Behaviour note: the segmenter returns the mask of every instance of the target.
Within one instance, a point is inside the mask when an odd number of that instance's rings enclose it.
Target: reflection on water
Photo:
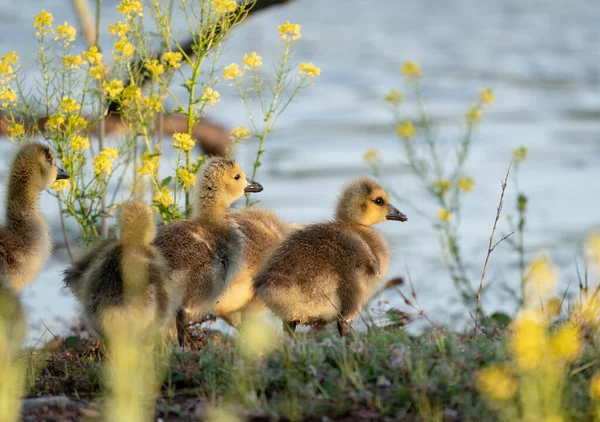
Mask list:
[[[500,192],[500,180],[504,175],[513,149],[525,144],[531,153],[521,172],[521,185],[531,199],[526,241],[529,250],[547,249],[562,269],[563,288],[575,278],[574,257],[580,253],[582,239],[600,222],[597,182],[600,178],[600,30],[600,8],[595,0],[461,1],[427,0],[329,1],[295,0],[290,5],[268,11],[239,27],[232,36],[222,64],[239,61],[242,54],[257,50],[266,59],[277,52],[277,25],[287,19],[303,24],[296,59],[313,62],[323,70],[316,84],[302,93],[280,121],[269,143],[258,178],[265,188],[260,201],[291,221],[308,222],[330,218],[337,193],[349,178],[369,174],[361,158],[366,149],[378,148],[384,156],[384,181],[432,215],[438,209],[424,198],[407,173],[383,97],[390,87],[403,89],[398,67],[407,58],[422,63],[428,107],[435,119],[441,139],[451,140],[460,135],[462,115],[482,87],[492,87],[497,97],[478,133],[467,170],[477,181],[476,189],[466,200],[460,235],[469,270],[475,281],[480,274]],[[439,259],[437,240],[427,220],[404,206],[410,220],[403,224],[383,224],[379,227],[393,245],[394,261],[388,276],[411,274],[423,309],[440,322],[461,323],[453,314],[466,315]],[[54,328],[53,314],[69,319],[75,312],[71,299],[60,290],[60,274],[67,258],[61,247],[44,273],[24,294],[35,326],[41,321]],[[0,40],[0,51],[18,50],[27,68],[33,75],[35,42],[30,38],[32,15],[38,11],[38,2],[30,0],[17,3],[1,0],[3,36]],[[493,285],[486,297],[486,306],[512,311],[515,307],[503,292],[502,285],[516,286],[516,258],[507,246],[499,246],[492,257],[487,278]],[[247,118],[232,89],[223,84],[220,89],[223,99],[211,112],[211,117],[229,126],[247,124]],[[74,21],[72,13],[63,0],[44,1],[44,8],[55,14],[55,22]],[[45,194],[42,203],[53,227],[57,243],[61,243],[55,203]],[[256,144],[243,145],[237,156],[245,167],[251,166]],[[105,25],[115,20],[117,0],[105,1]],[[509,185],[504,217],[513,212],[515,191]],[[4,157],[12,148],[4,141],[0,146]],[[385,298],[396,305],[402,302],[392,293]],[[504,219],[498,233],[506,233],[509,227]],[[102,38],[109,51],[110,37]]]

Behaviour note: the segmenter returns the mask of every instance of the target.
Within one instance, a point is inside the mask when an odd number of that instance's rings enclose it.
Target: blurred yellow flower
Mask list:
[[[137,172],[143,175],[149,175],[151,176],[155,174],[158,169],[160,162],[160,155],[155,153],[154,154],[150,153],[143,154],[141,160],[141,164],[137,168]]]
[[[175,69],[181,66],[182,58],[183,58],[181,53],[179,52],[167,52],[162,55],[162,60],[167,66],[167,68],[171,68]]]
[[[466,192],[468,192],[472,191],[475,185],[475,183],[474,179],[470,176],[466,176],[464,177],[460,177],[458,180],[458,184],[459,188]]]
[[[548,255],[544,254],[539,254],[530,261],[526,274],[526,296],[524,299],[527,304],[537,305],[543,297],[554,293],[558,280],[558,269],[553,263]]]
[[[56,41],[64,38],[65,40],[69,42],[73,42],[76,38],[76,29],[67,22],[66,23],[65,21],[63,25],[59,25],[56,30],[56,35],[54,39]]]
[[[217,13],[220,14],[232,13],[236,11],[238,5],[236,0],[212,0],[212,3]]]
[[[410,61],[406,61],[402,67],[401,71],[405,76],[412,77],[418,77],[422,76],[422,72],[420,67],[417,63]]]
[[[589,392],[589,396],[594,400],[600,400],[600,372],[596,372],[592,377],[590,381]]]
[[[465,122],[469,125],[473,125],[477,123],[481,120],[482,116],[482,114],[478,107],[472,107],[465,115]]]
[[[249,54],[245,54],[243,57],[243,67],[246,69],[254,69],[259,67],[263,65],[262,58],[262,57],[255,52],[253,52]]]
[[[105,70],[105,69],[102,63],[97,63],[99,64],[95,66],[90,69],[91,74],[92,78],[97,79],[95,80],[100,80],[104,78]]]
[[[188,133],[176,133],[172,136],[175,140],[175,142],[173,142],[173,147],[178,148],[185,151],[189,151],[194,147],[195,143],[195,142]]]
[[[176,171],[176,177],[181,181],[183,185],[185,190],[188,191],[190,190],[191,186],[195,184],[195,178],[194,174],[187,169],[185,168],[178,168]]]
[[[234,63],[232,63],[228,66],[226,66],[224,71],[222,75],[224,79],[229,80],[233,80],[243,76],[244,72],[240,69],[238,64]]]
[[[33,27],[39,30],[41,34],[46,34],[44,33],[49,32],[45,29],[51,27],[53,22],[53,17],[51,13],[42,10],[41,12],[34,16],[34,22]],[[38,33],[35,34],[38,35]]]
[[[593,233],[588,237],[587,242],[587,251],[590,258],[595,264],[600,264],[600,233]]]
[[[519,367],[524,370],[529,370],[534,369],[541,364],[548,351],[548,338],[543,317],[539,312],[532,310],[526,310],[514,321],[513,330],[511,341],[511,347],[516,361]]]
[[[366,151],[363,157],[365,161],[368,165],[373,165],[378,161],[379,157],[379,150],[375,149],[371,149],[367,151]]]
[[[145,68],[151,72],[154,76],[159,76],[164,73],[165,70],[163,65],[162,65],[158,60],[154,59],[145,63]]]
[[[1,85],[16,77],[15,70],[13,66],[19,60],[17,55],[14,51],[0,58],[0,85]]]
[[[433,188],[434,192],[438,195],[443,195],[447,193],[452,187],[452,183],[450,180],[446,179],[442,179],[433,182]]]
[[[385,101],[387,102],[395,105],[399,105],[403,100],[403,95],[400,91],[393,89],[385,96]]]
[[[493,94],[493,90],[489,88],[485,88],[487,89],[481,89],[480,92],[480,96],[479,98],[481,103],[493,103],[495,99],[494,95]]]
[[[89,148],[90,146],[89,138],[76,135],[71,138],[70,145],[73,150],[80,150]]]
[[[312,78],[315,76],[319,76],[321,72],[321,71],[319,67],[314,66],[312,62],[304,63],[305,62],[301,63],[298,70],[298,74],[302,75],[306,75],[308,78]]]
[[[143,14],[142,0],[122,0],[117,9],[118,12],[124,15],[128,18],[134,17],[135,15],[140,16],[144,15]]]
[[[10,138],[17,138],[23,136],[25,133],[24,124],[15,123],[10,126],[9,126],[8,130],[10,135]]]
[[[516,393],[517,383],[513,377],[508,374],[506,370],[498,366],[491,366],[482,369],[477,375],[476,380],[476,386],[480,393],[487,398],[493,400],[506,400],[511,398]]]
[[[118,35],[119,38],[123,38],[131,29],[131,26],[129,22],[123,21],[119,21],[114,24],[115,25],[110,25],[108,26],[110,35]]]
[[[250,132],[249,133],[249,129],[245,126],[238,126],[240,127],[235,127],[231,132],[232,136],[236,138],[243,138],[248,136]]]
[[[118,62],[123,58],[128,58],[132,56],[135,51],[134,45],[125,40],[120,40],[114,43],[114,49],[111,53],[116,56],[118,56],[114,60]]]
[[[153,93],[148,97],[142,97],[141,104],[142,102],[143,107],[145,107],[157,113],[161,111],[163,107],[161,99],[159,94],[157,93]]]
[[[101,63],[102,58],[102,54],[99,51],[97,46],[91,46],[90,48],[82,53],[83,58],[87,60],[91,64],[97,64]]]
[[[444,208],[440,208],[437,214],[437,215],[439,219],[445,222],[449,222],[452,218],[452,214],[446,209]]]
[[[203,101],[207,102],[209,106],[214,107],[216,103],[220,102],[220,93],[212,88],[210,87],[205,87],[204,91],[200,98],[201,101]]]
[[[59,191],[68,190],[70,187],[70,180],[68,179],[59,179],[61,180],[57,180],[51,185],[51,189],[52,189],[58,192]]]
[[[61,101],[60,106],[61,112],[65,114],[70,114],[68,113],[76,112],[80,110],[81,106],[76,100],[70,97],[65,96]]]
[[[64,67],[66,67],[75,70],[79,69],[81,65],[85,63],[81,56],[77,55],[75,56],[69,55],[64,57],[64,62],[63,60]]]
[[[301,31],[301,25],[297,24],[292,24],[288,21],[285,21],[283,25],[278,26],[279,33],[282,39],[287,41],[298,40],[301,36],[300,29]]]
[[[109,176],[112,172],[112,166],[114,161],[118,156],[118,149],[110,147],[105,147],[107,148],[102,149],[96,157],[94,157],[93,164],[96,174],[98,175],[104,172]]]
[[[513,151],[513,160],[517,162],[521,162],[525,160],[527,158],[528,152],[527,148],[523,146],[523,147],[518,148]]]
[[[129,106],[132,101],[141,99],[142,93],[141,89],[132,83],[125,88],[122,92],[121,97],[121,102],[123,106]]]
[[[578,329],[575,327],[564,323],[553,335],[550,340],[550,349],[553,356],[558,359],[568,362],[572,362],[576,360],[580,352],[580,342]]]
[[[416,129],[413,124],[409,121],[406,121],[402,123],[397,125],[396,130],[396,134],[400,137],[408,139],[412,138],[416,133]]]
[[[67,122],[67,126],[72,130],[79,130],[85,128],[87,124],[87,122],[84,117],[77,114],[73,114],[69,115],[66,122]]]
[[[1,88],[0,89],[0,105],[3,107],[8,107],[8,105],[16,102],[17,97],[16,93],[9,87],[5,86]]]
[[[103,84],[103,88],[104,90],[110,99],[117,97],[122,92],[124,88],[122,80],[114,79],[112,81],[108,82],[105,81]]]
[[[61,130],[61,129],[65,122],[65,117],[61,114],[56,114],[49,117],[46,123],[46,127],[50,130],[52,130],[56,131]]]
[[[165,187],[163,187],[156,193],[153,199],[153,202],[160,205],[164,207],[167,207],[174,203],[171,190]],[[154,208],[157,209],[157,207]]]
[[[0,60],[1,62],[10,64],[15,65],[19,58],[15,50],[11,52],[1,57]]]

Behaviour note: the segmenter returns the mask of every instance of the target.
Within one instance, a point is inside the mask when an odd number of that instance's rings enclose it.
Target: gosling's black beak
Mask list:
[[[247,180],[248,184],[244,190],[245,193],[254,193],[261,192],[263,189],[262,185],[251,179],[247,178]]]
[[[63,179],[68,179],[70,178],[70,174],[60,167],[57,166],[57,175],[56,179],[58,180]]]
[[[407,217],[401,212],[398,209],[391,205],[389,205],[388,208],[388,213],[386,216],[386,220],[403,221],[401,222],[407,221]]]

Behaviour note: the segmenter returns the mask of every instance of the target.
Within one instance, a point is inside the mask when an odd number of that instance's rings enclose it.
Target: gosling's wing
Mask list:
[[[81,281],[84,275],[94,263],[111,245],[115,243],[115,239],[103,239],[92,244],[85,249],[63,273],[63,280],[64,286],[72,291],[77,290],[80,286]]]

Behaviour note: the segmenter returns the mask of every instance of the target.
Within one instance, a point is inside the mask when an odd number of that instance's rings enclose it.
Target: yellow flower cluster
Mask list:
[[[70,141],[70,145],[73,150],[79,150],[86,149],[90,147],[90,143],[89,138],[80,136],[78,135],[74,135]]]
[[[134,45],[130,43],[125,39],[121,39],[114,43],[114,49],[111,53],[116,56],[114,60],[119,63],[123,58],[127,59],[131,57],[135,51]]]
[[[156,153],[145,153],[141,159],[141,164],[137,168],[137,172],[143,175],[154,175],[158,169],[160,162],[160,155]]]
[[[396,134],[400,137],[404,138],[409,139],[416,135],[416,129],[413,124],[409,121],[406,121],[396,126],[398,127],[396,129]]]
[[[65,96],[61,101],[60,106],[61,112],[65,114],[69,114],[72,113],[77,112],[80,110],[81,106],[76,100],[70,97]]]
[[[70,180],[68,179],[60,179],[62,180],[57,180],[51,185],[51,189],[52,189],[58,192],[65,190],[68,190],[70,187]]]
[[[286,41],[291,41],[299,39],[301,36],[300,29],[301,31],[301,25],[297,24],[293,24],[286,20],[283,25],[278,26],[279,33],[282,39]]]
[[[17,98],[16,93],[9,87],[5,86],[1,88],[0,89],[0,105],[3,109],[7,107],[11,104],[15,103]]]
[[[377,161],[379,157],[379,151],[376,149],[371,149],[366,152],[365,153],[363,157],[365,161],[368,165],[374,165]]]
[[[129,22],[125,21],[117,21],[114,25],[110,25],[108,26],[109,32],[111,35],[116,35],[120,38],[124,38],[126,35],[131,29],[131,25]]]
[[[403,100],[403,95],[400,91],[393,89],[385,96],[385,101],[392,104],[397,105],[399,105]]]
[[[479,101],[482,103],[493,103],[495,100],[494,93],[493,95],[493,90],[489,88],[485,88],[487,89],[481,89],[480,92]]]
[[[402,67],[401,70],[403,75],[404,75],[408,77],[415,77],[417,78],[423,75],[420,67],[417,63],[410,61],[406,61]]]
[[[468,192],[472,191],[475,185],[475,183],[474,179],[470,176],[466,176],[464,177],[460,177],[458,180],[458,184],[459,188],[466,192]]]
[[[255,52],[252,52],[252,53],[244,55],[243,58],[243,67],[246,69],[254,69],[263,66],[262,57]]]
[[[63,63],[64,67],[69,68],[75,70],[79,69],[81,65],[85,63],[81,56],[77,55],[75,56],[69,55],[64,57],[64,59]]]
[[[35,36],[42,35],[47,33],[51,33],[52,31],[51,27],[53,23],[53,17],[51,13],[42,10],[41,12],[34,16],[34,22],[33,27],[39,31],[34,34]]]
[[[202,95],[201,94],[200,100],[206,102],[209,106],[214,107],[220,100],[220,93],[212,88],[210,87],[205,87],[205,88]]]
[[[98,64],[90,69],[91,77],[97,80],[101,80],[103,79],[106,72],[104,67],[102,63],[98,63]]]
[[[153,93],[149,96],[145,96],[141,98],[141,103],[143,107],[153,111],[157,113],[161,111],[163,108],[162,102],[159,94],[157,93]]]
[[[190,190],[191,186],[195,184],[195,178],[194,174],[187,169],[185,168],[178,168],[176,171],[176,177],[181,181],[183,185],[185,190],[188,191]]]
[[[89,63],[93,65],[94,64],[100,64],[102,59],[102,55],[99,51],[97,46],[91,46],[88,50],[83,52],[82,55],[84,59],[88,60]]]
[[[93,163],[96,175],[102,174],[103,172],[109,175],[112,173],[112,166],[114,161],[118,156],[118,149],[110,147],[106,147],[100,151],[98,155],[94,158]]]
[[[524,300],[526,304],[537,305],[544,298],[554,293],[558,282],[558,269],[553,263],[548,255],[544,254],[540,254],[533,258],[528,267],[526,275],[526,287]]]
[[[153,202],[162,206],[166,208],[167,207],[174,203],[171,190],[165,187],[163,187],[156,193],[153,199]],[[157,209],[157,207],[154,208]]]
[[[224,71],[222,75],[224,79],[229,80],[234,80],[239,78],[243,76],[244,72],[240,69],[238,64],[234,63],[232,63],[228,66],[226,66]]]
[[[167,52],[163,54],[162,59],[163,63],[165,63],[168,69],[175,69],[180,67],[182,62],[183,57],[181,53],[179,52]]]
[[[87,124],[87,122],[85,118],[84,117],[77,114],[72,114],[67,117],[67,124],[70,129],[70,132],[81,130],[85,128]]]
[[[441,179],[433,182],[433,188],[434,192],[438,195],[445,195],[452,187],[452,183],[450,180],[446,179]]]
[[[149,61],[144,64],[145,68],[151,72],[155,77],[157,77],[164,73],[165,69],[163,65],[162,65],[158,60],[154,59]]]
[[[315,76],[319,76],[321,71],[319,67],[314,66],[311,62],[306,63],[302,62],[298,70],[298,74],[303,75],[304,75],[309,78],[313,78]]]
[[[231,132],[231,133],[234,138],[238,138],[238,139],[246,137],[250,134],[249,129],[245,126],[238,126],[240,127],[235,127]]]
[[[64,24],[57,27],[56,31],[56,35],[54,39],[55,41],[65,39],[65,42],[71,42],[75,41],[76,37],[76,29],[67,22],[64,22]]]
[[[18,59],[16,52],[14,51],[0,58],[0,85],[7,83],[12,80],[16,77],[14,66],[17,63]]]
[[[523,146],[523,147],[518,148],[513,151],[513,160],[518,163],[522,162],[527,159],[528,152],[527,148]]]
[[[465,115],[465,122],[469,125],[473,125],[478,123],[481,119],[482,115],[481,110],[477,107],[472,107]]]
[[[189,151],[194,147],[195,143],[195,142],[188,133],[176,133],[172,136],[175,140],[175,142],[173,142],[173,147],[178,148],[185,151]]]
[[[120,4],[117,7],[117,11],[122,14],[126,16],[126,20],[136,16],[142,16],[143,14],[142,0],[122,0]]]
[[[25,129],[23,124],[15,123],[8,128],[8,130],[10,135],[10,139],[18,138],[23,136],[25,133]]]
[[[104,90],[111,99],[116,97],[124,90],[123,82],[120,80],[115,79],[110,82],[104,82],[103,84],[103,88]]]
[[[126,107],[136,100],[140,100],[142,96],[141,88],[138,87],[132,83],[123,90],[121,94],[121,104]]]
[[[476,383],[477,389],[487,398],[496,401],[500,401],[509,399],[514,396],[517,389],[517,383],[513,377],[502,367],[495,365],[483,369],[477,374]]]
[[[222,14],[231,13],[235,12],[238,6],[237,1],[235,0],[212,0],[212,4],[217,14]]]
[[[56,114],[49,117],[46,123],[46,128],[53,131],[57,131],[61,130],[66,121],[64,116],[61,114]]]
[[[437,214],[437,215],[439,219],[445,222],[449,222],[452,218],[452,214],[446,209],[444,208],[440,208]]]

